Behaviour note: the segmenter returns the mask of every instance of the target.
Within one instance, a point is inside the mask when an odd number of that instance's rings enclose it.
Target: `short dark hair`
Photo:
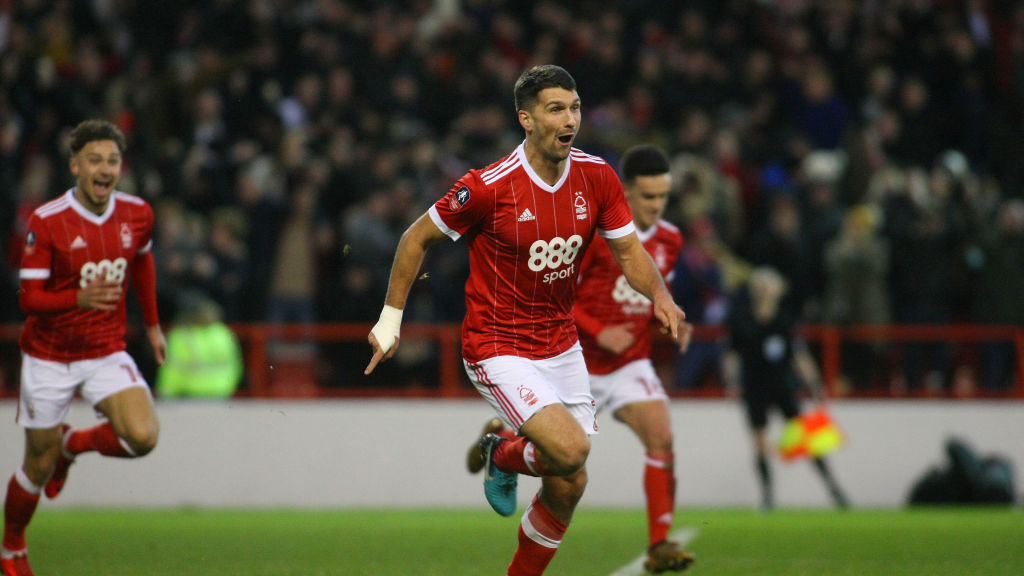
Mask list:
[[[522,73],[515,83],[514,92],[514,101],[517,111],[531,109],[536,103],[540,92],[547,88],[557,87],[572,91],[576,91],[576,83],[572,76],[564,69],[556,65],[547,64],[534,66]]]
[[[126,139],[122,131],[109,121],[98,119],[90,119],[80,123],[71,131],[69,146],[71,153],[75,155],[90,142],[106,140],[111,140],[115,142],[120,152],[124,153],[127,147]]]
[[[620,177],[625,182],[629,182],[640,176],[649,176],[665,174],[670,172],[670,165],[668,156],[660,147],[650,144],[641,144],[629,148],[623,155],[620,162]]]

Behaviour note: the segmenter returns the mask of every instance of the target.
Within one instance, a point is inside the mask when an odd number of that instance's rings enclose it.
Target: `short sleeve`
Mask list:
[[[598,236],[613,239],[627,235],[635,230],[632,214],[625,199],[621,182],[611,166],[604,164],[602,178],[602,184],[599,188],[601,207],[598,222]]]
[[[439,229],[453,240],[457,240],[464,234],[480,222],[484,214],[489,208],[493,213],[493,203],[488,201],[482,187],[477,185],[477,180],[471,171],[458,180],[447,194],[436,202],[428,211],[428,215]]]

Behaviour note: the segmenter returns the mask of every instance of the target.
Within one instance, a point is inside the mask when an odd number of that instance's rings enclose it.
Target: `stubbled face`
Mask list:
[[[106,208],[120,176],[122,164],[122,156],[116,143],[110,139],[88,142],[78,153],[71,158],[70,169],[77,179],[76,198],[84,207],[97,214],[102,214]]]
[[[543,89],[539,92],[537,104],[529,111],[523,110],[519,112],[520,121],[526,131],[529,144],[547,160],[553,163],[558,163],[568,158],[574,139],[578,132],[581,120],[581,103],[577,92],[557,87]]]
[[[671,178],[669,173],[664,174],[637,176],[625,186],[626,198],[631,209],[636,227],[643,231],[650,229],[662,218],[667,205],[671,184]]]

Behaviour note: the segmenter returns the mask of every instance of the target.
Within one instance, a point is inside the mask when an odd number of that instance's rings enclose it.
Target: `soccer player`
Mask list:
[[[723,378],[729,390],[741,390],[748,423],[754,438],[756,469],[761,488],[762,508],[768,511],[775,506],[769,461],[770,447],[766,432],[768,409],[775,405],[787,420],[800,416],[797,378],[820,400],[825,397],[819,371],[805,343],[795,332],[795,320],[781,303],[787,288],[786,279],[772,267],[757,267],[750,273],[748,298],[734,306],[729,321],[729,345],[723,360]],[[839,508],[847,508],[848,501],[823,457],[814,457],[812,461],[835,503]]]
[[[70,132],[70,171],[76,178],[76,187],[38,208],[30,217],[20,268],[20,304],[27,317],[20,339],[22,358],[20,399],[17,421],[25,429],[26,445],[23,463],[8,482],[4,508],[4,528],[0,565],[4,576],[30,576],[25,533],[43,492],[54,499],[64,486],[68,469],[78,454],[95,450],[105,456],[131,458],[145,455],[155,447],[159,427],[149,389],[132,358],[126,352],[126,289],[129,278],[136,293],[146,326],[145,332],[159,364],[165,359],[166,341],[159,323],[156,300],[155,267],[151,251],[153,212],[144,200],[115,190],[121,171],[126,138],[117,127],[103,120],[86,120]],[[72,430],[64,421],[77,390],[107,420],[89,429]]]
[[[681,549],[678,543],[667,539],[673,518],[676,484],[672,433],[666,393],[650,359],[652,343],[650,327],[653,316],[652,302],[628,286],[606,242],[596,240],[582,260],[574,313],[598,411],[606,409],[633,431],[644,446],[646,457],[643,477],[647,508],[649,546],[644,568],[653,573],[685,569],[695,560],[692,554]],[[638,145],[627,150],[621,159],[619,171],[638,236],[667,282],[671,280],[672,272],[683,245],[683,237],[676,227],[662,219],[671,190],[670,161],[661,149],[652,145]],[[684,323],[677,339],[681,350],[685,351],[692,327]]]
[[[467,313],[463,323],[462,350],[464,365],[471,382],[517,436],[486,433],[480,438],[478,460],[484,474],[485,497],[498,513],[508,517],[515,513],[517,474],[540,477],[542,486],[520,519],[518,547],[507,570],[507,576],[541,575],[557,551],[587,482],[585,463],[590,449],[589,435],[597,432],[594,402],[572,312],[580,260],[596,234],[604,238],[631,286],[650,299],[661,328],[676,337],[685,316],[673,300],[661,274],[639,240],[617,174],[604,160],[572,147],[581,123],[581,102],[573,77],[560,66],[542,65],[525,70],[514,86],[514,102],[526,139],[506,157],[481,170],[471,170],[454,184],[450,191],[404,232],[394,259],[384,310],[368,337],[374,353],[364,373],[370,374],[381,360],[392,357],[397,349],[401,319],[409,291],[428,248],[446,237],[469,241],[470,274],[465,286]]]

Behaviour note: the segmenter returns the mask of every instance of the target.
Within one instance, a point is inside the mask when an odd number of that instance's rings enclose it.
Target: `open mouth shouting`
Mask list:
[[[114,179],[98,179],[93,181],[92,186],[92,190],[95,195],[103,197],[108,195],[113,191]]]

